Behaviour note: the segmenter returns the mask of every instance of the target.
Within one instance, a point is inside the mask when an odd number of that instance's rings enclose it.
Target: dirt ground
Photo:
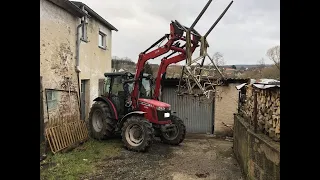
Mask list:
[[[169,146],[156,141],[147,153],[138,153],[129,151],[122,149],[118,156],[103,159],[103,161],[99,163],[98,167],[99,171],[94,174],[88,175],[82,178],[88,180],[97,180],[101,179],[108,180],[166,180],[170,179],[175,180],[190,180],[194,179],[215,180],[240,180],[244,179],[239,166],[232,152],[232,142],[224,140],[201,136],[190,136],[190,134],[180,146]]]

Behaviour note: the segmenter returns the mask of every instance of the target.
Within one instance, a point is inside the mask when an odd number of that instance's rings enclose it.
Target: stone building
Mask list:
[[[43,92],[42,91],[43,98],[44,120],[45,122],[53,118],[61,118],[69,116],[76,118],[86,119],[88,116],[88,111],[92,104],[94,99],[99,93],[99,79],[104,79],[104,72],[111,72],[112,31],[118,31],[117,29],[88,6],[80,2],[64,0],[40,0],[40,76]]]

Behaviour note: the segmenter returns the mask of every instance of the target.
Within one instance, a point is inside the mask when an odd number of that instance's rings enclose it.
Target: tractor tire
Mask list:
[[[116,120],[111,119],[111,115],[109,106],[104,102],[100,101],[96,101],[92,106],[89,115],[89,132],[91,137],[95,139],[102,140],[112,137],[114,135],[114,131],[116,126]]]
[[[163,143],[173,145],[179,145],[185,138],[186,132],[186,128],[183,121],[178,117],[174,115],[171,115],[172,119],[172,123],[176,125],[176,130],[173,134],[165,133],[161,132],[160,134],[160,138]]]
[[[122,136],[122,140],[126,148],[131,151],[142,152],[144,152],[148,150],[151,146],[153,142],[154,138],[154,130],[151,123],[148,121],[142,116],[130,116],[124,123],[122,127],[122,131],[121,136]]]

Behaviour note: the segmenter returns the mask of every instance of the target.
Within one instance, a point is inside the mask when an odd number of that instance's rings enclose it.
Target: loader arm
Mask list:
[[[158,69],[158,71],[156,79],[154,92],[153,99],[158,100],[159,100],[159,98],[161,87],[161,83],[163,76],[163,74],[167,71],[167,67],[171,64],[174,64],[182,61],[186,59],[186,54],[184,53],[180,54],[170,58],[167,58],[171,55],[175,53],[173,53],[168,56],[162,59],[160,65]],[[197,44],[193,44],[192,48],[191,49],[192,54],[198,46]]]
[[[133,108],[137,108],[137,102],[139,91],[139,87],[143,73],[145,64],[148,60],[156,58],[162,55],[168,53],[171,49],[174,53],[179,52],[182,54],[186,54],[186,50],[185,50],[184,46],[180,47],[175,44],[179,44],[180,43],[176,41],[182,40],[180,41],[186,41],[186,37],[182,35],[184,34],[184,32],[181,27],[181,26],[177,21],[175,22],[172,21],[170,25],[170,34],[166,34],[152,45],[146,50],[143,52],[139,54],[139,58],[136,67],[136,71],[134,79],[135,81],[133,90],[131,94],[131,96],[132,104]],[[192,44],[196,44],[198,43],[200,38],[196,31],[192,34],[192,38],[191,42]],[[161,42],[165,40],[165,38],[169,40],[162,46],[156,49],[149,52],[148,51],[156,46]],[[180,60],[181,62],[180,57],[178,63]]]

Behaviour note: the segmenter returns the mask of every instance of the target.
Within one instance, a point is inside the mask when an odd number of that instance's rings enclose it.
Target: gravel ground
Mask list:
[[[108,180],[162,180],[190,180],[194,179],[215,180],[240,180],[244,179],[239,166],[232,152],[232,142],[224,140],[206,137],[188,137],[178,146],[171,146],[163,144],[158,141],[155,142],[148,152],[142,153],[131,152],[123,149],[118,157],[107,158],[97,165],[98,169],[95,174],[82,178],[89,180],[97,180],[101,179]]]

